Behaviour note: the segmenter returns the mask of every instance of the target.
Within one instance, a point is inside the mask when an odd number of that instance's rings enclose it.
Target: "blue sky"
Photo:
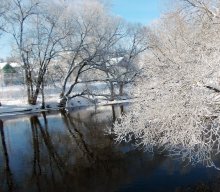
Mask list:
[[[5,58],[8,56],[10,56],[11,48],[10,44],[9,40],[10,41],[8,37],[4,35],[3,34],[0,38],[0,58],[6,59]]]
[[[154,20],[160,17],[160,2],[158,2],[162,0],[113,0],[113,13],[122,17],[131,22],[138,22],[144,24],[148,24]]]

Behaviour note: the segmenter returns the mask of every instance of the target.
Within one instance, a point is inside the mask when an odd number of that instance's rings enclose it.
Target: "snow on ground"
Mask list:
[[[14,86],[10,86],[0,87],[0,102],[2,106],[0,106],[0,116],[6,113],[10,113],[14,112],[18,113],[19,112],[36,112],[40,110],[41,102],[41,96],[39,96],[39,98],[38,102],[35,106],[27,104],[27,99],[25,86],[21,85],[12,85]],[[49,87],[45,90],[47,98],[46,106],[47,106],[54,109],[58,109],[57,105],[58,103],[58,90],[54,88]]]
[[[0,102],[2,106],[0,106],[0,117],[4,115],[5,114],[14,113],[16,114],[22,112],[35,112],[40,111],[41,103],[41,95],[39,96],[37,105],[33,106],[32,105],[28,105],[27,102],[26,90],[24,85],[15,85],[11,86],[5,86],[0,87]],[[126,102],[130,102],[131,101],[126,99],[122,100],[108,101],[105,97],[101,96],[95,97],[90,96],[89,98],[77,97],[69,101],[67,107],[75,107],[88,106],[92,106],[96,105],[96,106],[120,103]],[[58,108],[60,89],[56,88],[52,86],[47,86],[49,87],[45,87],[45,94],[46,102],[45,104],[47,109],[60,109]],[[109,94],[109,91],[106,85],[107,84],[99,83],[95,83],[97,84],[90,85],[86,85],[91,91],[95,91],[97,93],[105,94]],[[77,92],[78,92],[82,91],[85,87],[85,85],[81,84],[82,85],[79,84],[77,88]]]

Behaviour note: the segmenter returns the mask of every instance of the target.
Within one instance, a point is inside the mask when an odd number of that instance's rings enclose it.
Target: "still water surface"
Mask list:
[[[114,105],[116,106],[105,106],[96,108],[76,109],[68,113],[56,112],[45,113],[8,118],[2,119],[0,129],[0,191],[51,191],[102,192],[132,192],[147,191],[151,192],[158,191],[220,191],[220,172],[212,168],[206,168],[201,165],[194,167],[177,160],[173,160],[164,154],[157,154],[153,155],[143,151],[135,149],[128,144],[116,144],[112,138],[107,132],[111,129],[113,120],[122,112],[126,111],[126,106]]]

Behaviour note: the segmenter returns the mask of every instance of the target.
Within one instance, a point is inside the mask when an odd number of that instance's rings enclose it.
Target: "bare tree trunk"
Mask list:
[[[28,74],[26,74],[26,79],[25,77],[27,91],[28,103],[28,104],[32,104],[33,102],[33,93],[31,88],[31,84],[32,84],[31,80],[28,76]]]
[[[110,93],[111,93],[110,97],[110,101],[114,101],[115,97],[114,88],[114,86],[113,82],[110,82]]]
[[[41,91],[42,95],[42,104],[41,108],[44,109],[45,109],[45,103],[44,90],[44,80],[42,80],[42,87]]]
[[[30,104],[35,105],[36,105],[37,101],[37,98],[39,94],[40,90],[40,88],[36,88],[34,95],[32,98],[32,103]]]
[[[27,100],[28,104],[32,104],[32,101],[30,88],[28,84],[26,84],[27,91],[27,95],[28,99],[27,97],[28,101]]]
[[[125,83],[121,82],[119,84],[119,93],[120,97],[122,97],[124,93],[122,92],[124,92],[123,88],[124,90],[124,84]]]
[[[68,99],[66,98],[68,97],[63,96],[60,101],[59,103],[59,107],[65,107]]]
[[[32,103],[30,104],[35,105],[36,105],[38,96],[40,92],[40,90],[43,95],[43,93],[42,92],[44,92],[43,88],[44,90],[43,80],[41,79],[40,78],[37,82],[36,88],[34,92],[33,91]]]
[[[116,119],[116,117],[115,106],[114,105],[110,106],[112,107],[112,117],[114,123]]]
[[[36,103],[35,99],[34,98],[33,84],[32,80],[32,76],[30,71],[27,70],[29,69],[25,69],[25,78],[27,91],[28,103],[28,104],[35,105]]]
[[[120,106],[121,115],[125,114],[124,113],[124,108],[123,104],[121,105]]]

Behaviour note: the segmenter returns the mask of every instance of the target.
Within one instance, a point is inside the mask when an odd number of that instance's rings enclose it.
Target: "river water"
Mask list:
[[[51,191],[102,192],[132,192],[147,191],[151,192],[158,191],[219,191],[220,183],[220,171],[200,165],[193,166],[171,158],[165,154],[150,154],[140,149],[136,149],[129,144],[124,143],[120,144],[115,143],[113,137],[109,132],[112,128],[112,121],[122,113],[126,111],[126,106],[114,105],[116,106],[104,106],[96,108],[92,107],[75,109],[67,113],[61,112],[51,112],[3,118],[0,122],[0,191]]]

